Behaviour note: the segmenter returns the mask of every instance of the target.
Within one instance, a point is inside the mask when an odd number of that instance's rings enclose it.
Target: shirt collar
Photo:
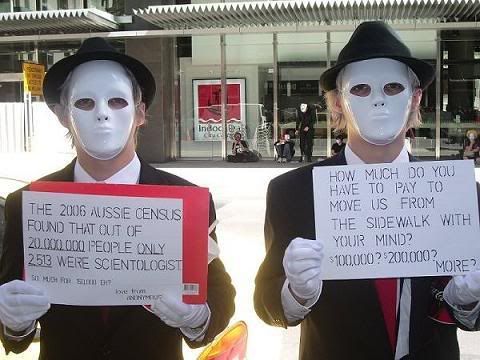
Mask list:
[[[364,164],[365,162],[360,158],[356,155],[350,147],[348,143],[345,147],[345,156],[347,164],[349,165]],[[410,161],[408,151],[406,147],[404,146],[397,157],[390,163],[405,163]]]
[[[116,184],[137,184],[139,179],[141,166],[140,161],[136,153],[132,160],[124,167],[110,177],[105,180],[100,182],[105,183]],[[74,173],[74,182],[95,183],[99,182],[92,177],[85,170],[80,164],[77,159],[75,164]]]

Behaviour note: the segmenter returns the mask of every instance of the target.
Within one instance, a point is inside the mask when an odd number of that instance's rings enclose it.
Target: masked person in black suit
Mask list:
[[[316,238],[313,197],[312,171],[315,166],[327,166],[407,162],[412,160],[404,145],[405,130],[419,124],[419,108],[422,92],[434,79],[434,69],[427,63],[412,57],[409,50],[389,26],[382,22],[365,22],[358,26],[350,40],[340,53],[336,65],[323,73],[320,80],[322,87],[327,93],[327,101],[336,130],[348,132],[348,144],[336,155],[321,162],[294,170],[272,180],[268,187],[265,226],[266,256],[257,274],[254,300],[257,314],[269,325],[285,327],[301,324],[300,360],[371,360],[404,359],[427,360],[434,359],[459,360],[459,350],[456,333],[458,326],[468,330],[477,330],[479,326],[480,272],[449,278],[422,277],[407,279],[376,279],[322,281],[321,265],[324,260],[323,242],[327,239]],[[290,201],[288,214],[283,210],[283,197],[295,188],[295,201]]]
[[[298,117],[296,123],[296,134],[299,135],[300,141],[300,145],[301,155],[299,161],[301,162],[304,160],[308,162],[312,161],[313,144],[314,132],[314,124],[316,119],[315,108],[305,103],[301,103],[299,108]]]
[[[210,199],[210,227],[207,302],[202,304],[186,304],[169,293],[164,294],[148,308],[143,306],[71,306],[51,304],[47,293],[22,279],[24,261],[22,223],[22,189],[11,194],[6,200],[6,226],[3,255],[0,264],[0,333],[6,352],[22,352],[31,344],[38,321],[41,325],[40,360],[69,359],[182,359],[182,337],[193,347],[199,347],[209,342],[226,327],[234,310],[234,291],[230,278],[218,256],[218,250],[214,230],[216,221],[214,205]],[[118,52],[100,37],[85,40],[77,53],[58,62],[47,72],[44,84],[44,95],[47,103],[70,133],[78,156],[67,167],[42,179],[47,181],[98,182],[118,184],[145,184],[195,186],[186,180],[152,167],[137,156],[135,149],[137,129],[145,123],[146,109],[151,105],[155,92],[155,81],[150,71],[136,59]]]

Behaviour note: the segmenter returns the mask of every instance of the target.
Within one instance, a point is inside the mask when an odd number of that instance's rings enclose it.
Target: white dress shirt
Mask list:
[[[132,160],[124,167],[110,177],[102,181],[98,181],[88,174],[78,161],[75,162],[74,173],[74,182],[91,183],[123,184],[138,184],[140,173],[141,166],[140,161],[136,153]]]

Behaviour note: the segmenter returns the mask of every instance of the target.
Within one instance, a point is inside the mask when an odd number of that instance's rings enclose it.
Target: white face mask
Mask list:
[[[407,66],[399,61],[385,58],[380,58],[351,63],[344,68],[341,87],[343,108],[347,118],[354,126],[361,137],[366,141],[375,145],[385,145],[394,141],[404,130],[410,113],[413,91]]]
[[[336,143],[340,145],[342,142],[340,139],[336,139]]]
[[[118,63],[113,61],[99,60],[84,63],[75,68],[72,74],[69,104],[71,113],[72,125],[75,137],[87,154],[99,160],[110,160],[119,154],[124,148],[130,136],[135,117],[135,106],[132,91],[132,84],[124,68]]]
[[[469,136],[469,140],[472,141],[474,141],[476,137],[475,135],[471,134]]]
[[[309,105],[305,104],[301,104],[300,107],[301,112],[305,113],[307,109],[307,106]]]

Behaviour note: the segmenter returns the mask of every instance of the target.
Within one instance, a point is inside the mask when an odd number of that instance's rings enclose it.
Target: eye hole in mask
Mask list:
[[[81,110],[88,111],[93,110],[93,109],[95,106],[95,102],[93,99],[89,98],[82,98],[78,100],[74,103],[74,105],[75,107]]]
[[[396,95],[400,93],[405,89],[403,85],[399,83],[389,83],[385,85],[383,89],[385,94],[388,96],[392,96]]]
[[[372,90],[369,84],[359,84],[354,86],[350,89],[350,93],[353,95],[361,97],[366,97],[370,95]],[[403,85],[399,83],[392,82],[385,85],[383,88],[384,93],[388,96],[392,96],[396,95],[400,93],[405,89]]]
[[[126,107],[127,105],[128,107],[128,103],[125,99],[117,97],[118,98],[112,98],[108,100],[108,105],[111,109],[116,110],[118,110]]]
[[[81,110],[88,111],[89,111],[93,110],[95,106],[95,102],[93,99],[89,98],[84,98],[77,100],[74,104],[75,107]],[[116,98],[112,98],[108,100],[108,107],[114,110],[118,110],[126,107],[128,104],[127,100],[118,97]]]

